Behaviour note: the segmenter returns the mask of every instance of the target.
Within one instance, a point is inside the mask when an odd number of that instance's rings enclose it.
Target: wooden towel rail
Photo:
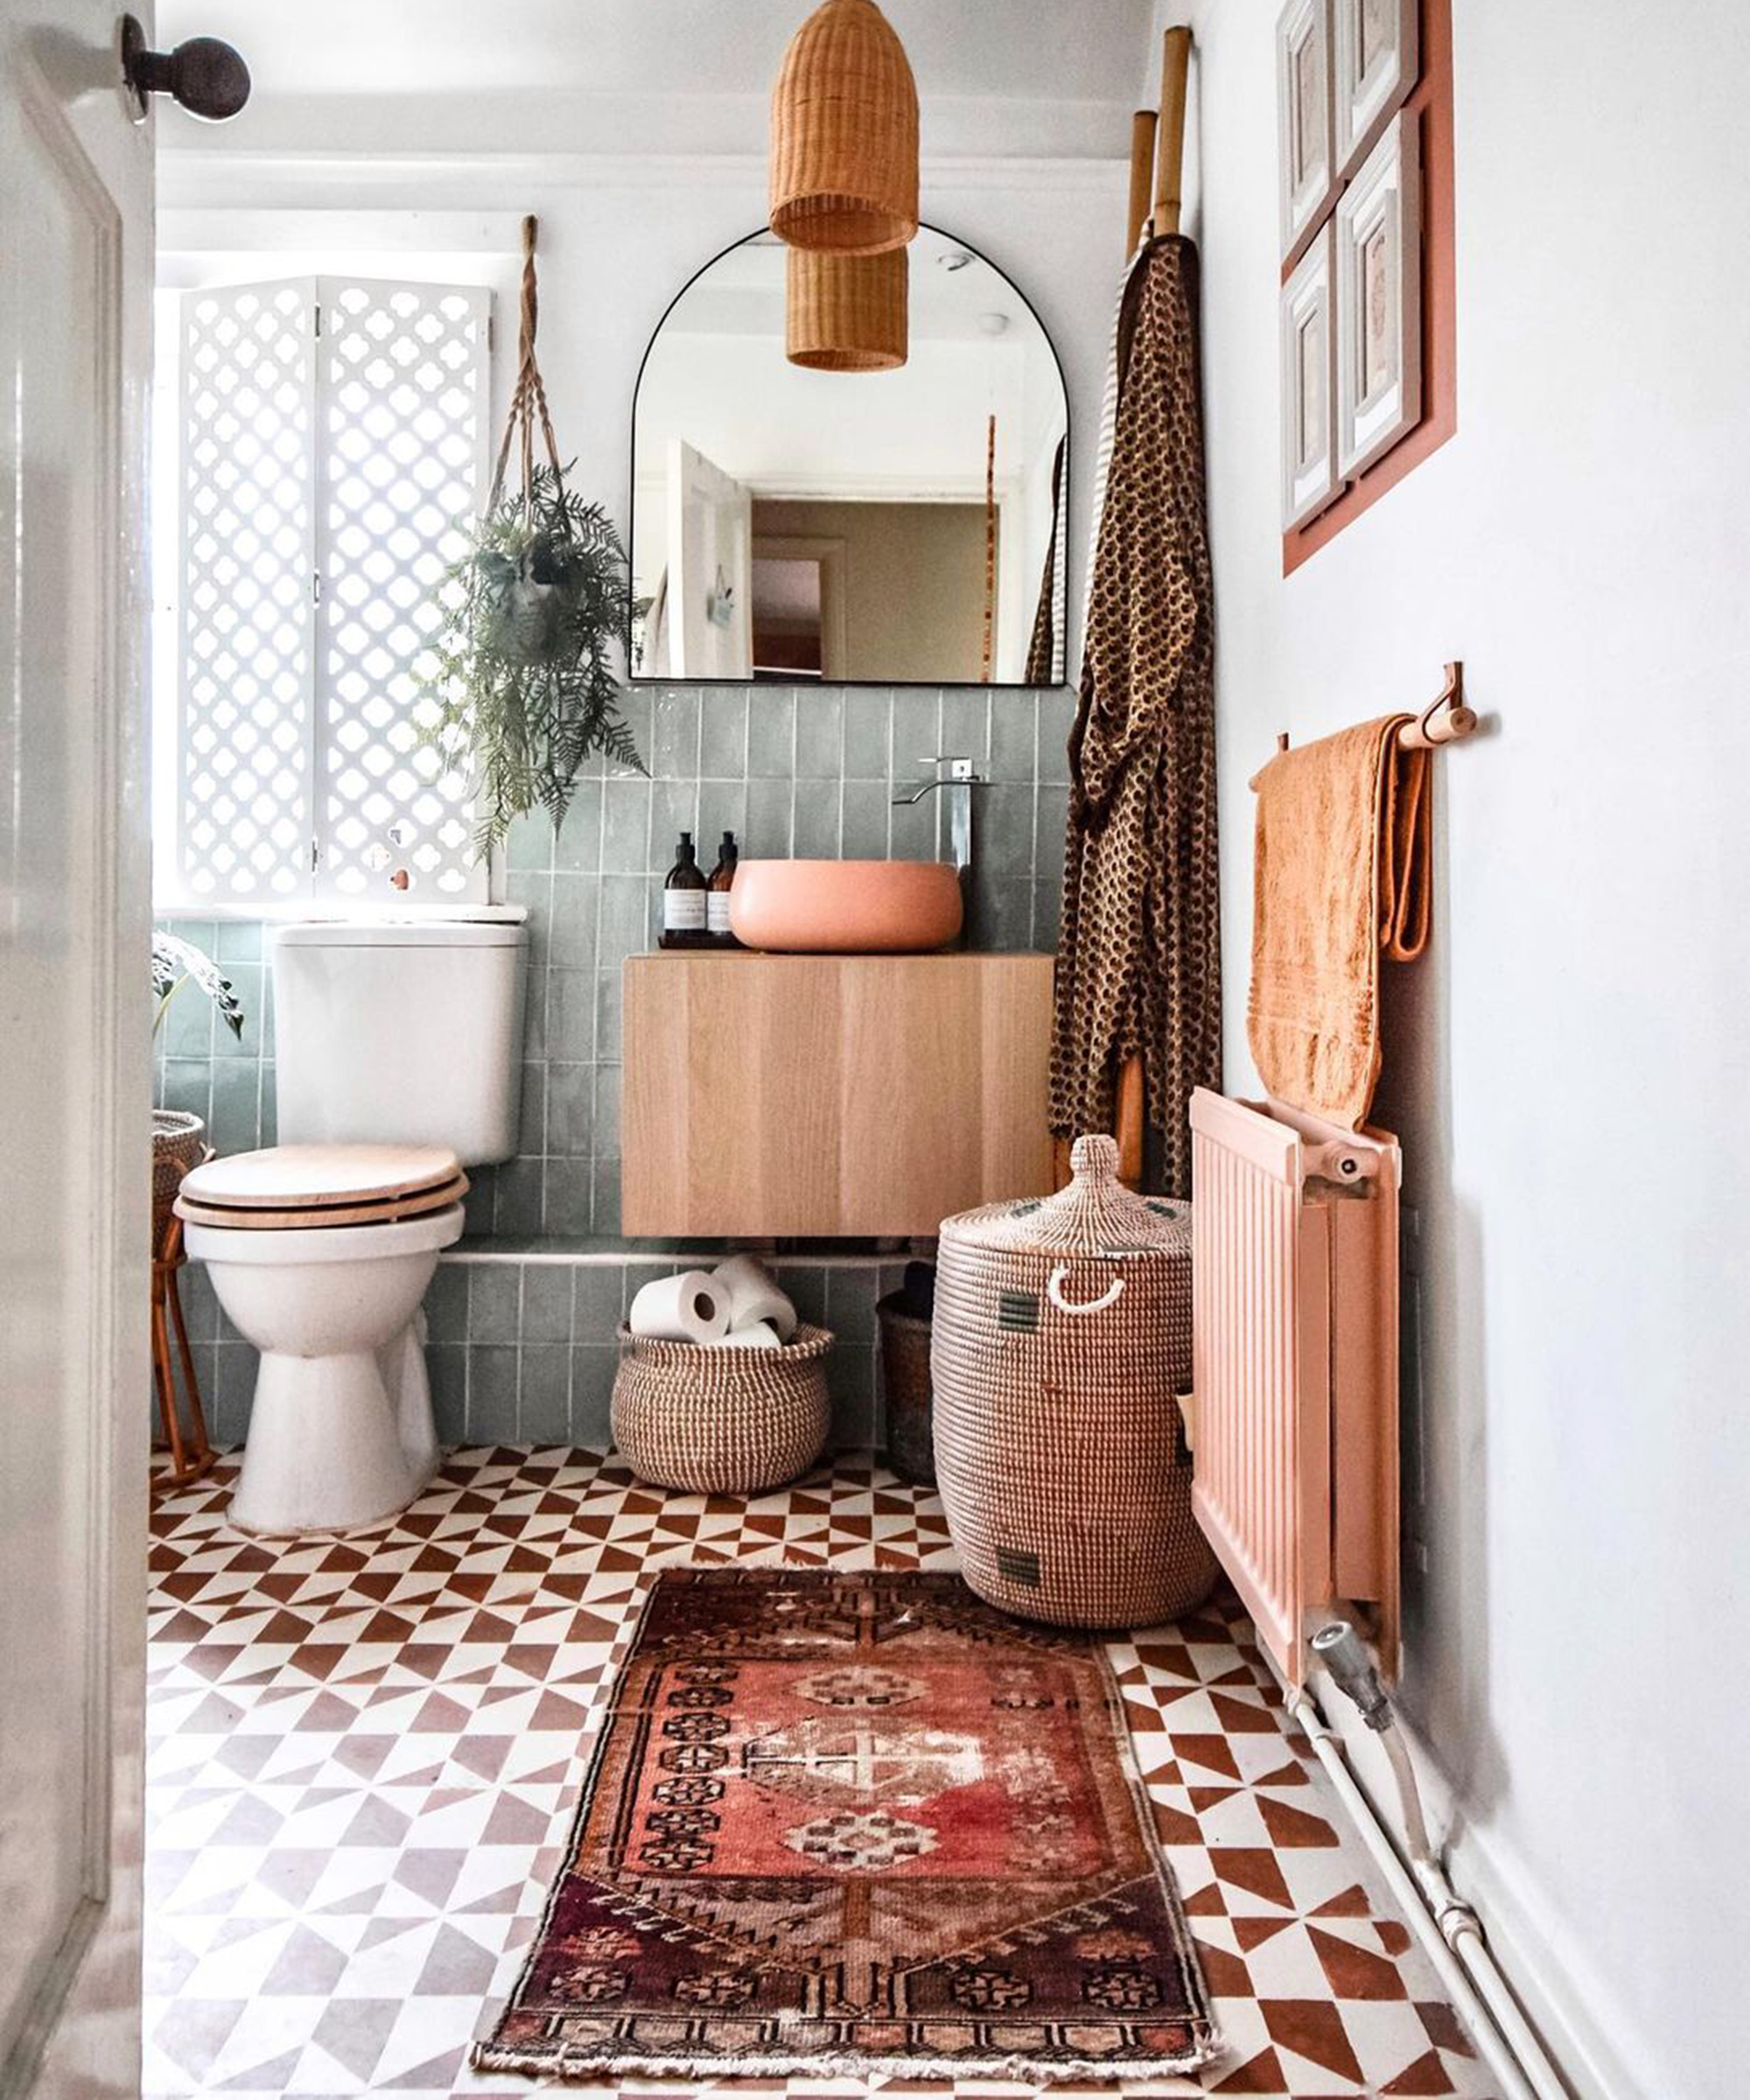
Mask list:
[[[1154,237],[1179,232],[1182,194],[1182,162],[1192,35],[1188,27],[1172,27],[1164,32],[1159,113],[1143,109],[1133,114],[1125,250],[1126,260],[1134,256],[1145,230]],[[1142,1059],[1132,1055],[1118,1074],[1114,1124],[1120,1151],[1119,1178],[1127,1187],[1138,1188],[1144,1178],[1145,1103]],[[1067,1146],[1059,1142],[1058,1184],[1064,1186],[1068,1180]]]
[[[1159,112],[1143,109],[1134,112],[1132,122],[1125,256],[1133,256],[1146,228],[1154,236],[1179,232],[1182,194],[1182,160],[1192,36],[1189,28],[1175,27],[1164,32]]]
[[[1479,726],[1479,716],[1464,700],[1462,662],[1455,661],[1446,664],[1443,689],[1414,721],[1404,724],[1398,732],[1398,745],[1404,749],[1432,749],[1469,738]],[[1290,748],[1289,733],[1283,731],[1276,738],[1278,753]],[[1256,791],[1261,774],[1254,774],[1248,784]]]

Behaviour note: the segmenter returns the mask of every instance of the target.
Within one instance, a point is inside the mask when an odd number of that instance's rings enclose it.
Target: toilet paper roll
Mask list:
[[[631,1334],[645,1338],[709,1343],[720,1340],[729,1329],[728,1304],[725,1292],[704,1270],[694,1270],[657,1279],[643,1286],[634,1297],[626,1320]]]
[[[783,1346],[777,1333],[768,1320],[759,1320],[746,1327],[731,1331],[709,1346],[719,1348],[778,1350]]]
[[[781,1343],[789,1341],[799,1322],[793,1304],[776,1284],[769,1272],[752,1256],[742,1255],[728,1258],[712,1271],[711,1280],[727,1300],[730,1330],[738,1331],[762,1320],[770,1323]]]

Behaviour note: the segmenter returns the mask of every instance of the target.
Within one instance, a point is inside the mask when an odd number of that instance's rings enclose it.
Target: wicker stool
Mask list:
[[[1109,1628],[1156,1624],[1200,1605],[1214,1585],[1217,1564],[1191,1512],[1192,1467],[1174,1393],[1190,1384],[1190,1205],[1133,1196],[1116,1181],[1117,1148],[1109,1137],[1082,1138],[1074,1146],[1072,1186],[1050,1199],[991,1205],[944,1222],[939,1249],[933,1354],[934,1451],[940,1492],[966,1581],[984,1599],[1018,1615],[1058,1625]]]

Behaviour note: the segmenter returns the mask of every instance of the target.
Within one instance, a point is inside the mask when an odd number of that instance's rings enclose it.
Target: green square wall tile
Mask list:
[[[578,1344],[598,1346],[612,1344],[622,1317],[626,1270],[623,1263],[582,1263],[577,1267],[573,1314],[573,1340]]]
[[[571,1351],[568,1344],[527,1344],[521,1352],[517,1440],[540,1447],[570,1443],[570,1380]]]
[[[589,1157],[550,1157],[546,1160],[546,1188],[544,1236],[551,1240],[585,1238],[592,1232],[594,1164]]]
[[[517,1440],[517,1394],[520,1350],[514,1347],[471,1345],[468,1350],[466,1421],[468,1441],[479,1444],[508,1443]]]
[[[705,689],[701,695],[701,725],[699,775],[702,780],[739,782],[746,779],[749,694],[745,689]]]
[[[546,958],[556,967],[592,970],[595,967],[600,886],[597,876],[559,872],[552,878],[550,913],[545,926]]]
[[[441,1260],[424,1298],[428,1344],[436,1345],[466,1341],[468,1330],[469,1285],[474,1265]]]
[[[450,1448],[463,1444],[466,1438],[466,1350],[460,1347],[444,1344],[427,1347],[425,1354],[437,1437],[440,1445]]]
[[[522,1303],[521,1336],[526,1350],[532,1344],[570,1342],[572,1330],[572,1301],[574,1267],[570,1264],[533,1261],[522,1264]]]
[[[467,1340],[473,1344],[494,1343],[514,1344],[519,1340],[522,1269],[516,1262],[494,1260],[468,1264],[469,1278]]]
[[[616,1348],[585,1346],[572,1349],[570,1434],[573,1445],[600,1451],[612,1448],[611,1398],[620,1356]]]
[[[847,692],[844,696],[843,769],[846,780],[885,781],[889,778],[892,696],[886,690],[857,690]]]
[[[774,778],[789,781],[795,774],[795,699],[788,689],[756,687],[749,693],[748,773],[750,778]]]

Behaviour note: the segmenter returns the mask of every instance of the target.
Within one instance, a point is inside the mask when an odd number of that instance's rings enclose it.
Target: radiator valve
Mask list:
[[[1362,1639],[1353,1624],[1346,1620],[1332,1620],[1312,1636],[1311,1648],[1341,1690],[1357,1705],[1368,1728],[1379,1732],[1392,1726],[1393,1709]]]

